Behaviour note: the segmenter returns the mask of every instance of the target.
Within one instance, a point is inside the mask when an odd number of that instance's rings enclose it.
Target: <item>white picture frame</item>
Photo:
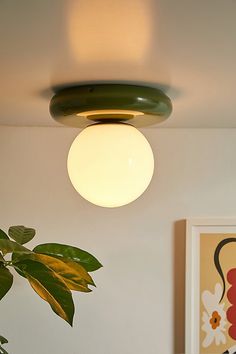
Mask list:
[[[208,219],[200,218],[196,219],[186,219],[186,253],[185,292],[185,354],[200,354],[200,332],[199,327],[200,319],[200,298],[199,294],[200,286],[200,234],[203,233],[236,233],[236,218],[222,218],[218,219],[214,218]]]

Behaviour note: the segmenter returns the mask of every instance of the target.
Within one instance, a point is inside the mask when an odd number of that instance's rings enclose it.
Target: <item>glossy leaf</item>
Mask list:
[[[13,281],[13,276],[10,272],[5,266],[1,265],[0,266],[0,300],[5,296],[10,289],[12,285]]]
[[[0,228],[0,239],[8,239],[9,241],[9,238],[6,233],[2,230]]]
[[[61,277],[66,284],[70,290],[75,290],[85,292],[91,292],[91,289],[88,288],[88,284],[96,286],[95,285],[91,277],[83,267],[79,264],[75,262],[65,260],[61,258],[56,258],[48,255],[32,253],[28,255],[21,255],[17,257],[18,261],[28,259],[40,262],[42,263],[54,271],[57,275]],[[20,275],[24,276],[24,273],[18,271]],[[13,253],[13,261],[15,257]]]
[[[0,241],[2,239],[9,240],[9,238],[6,233],[2,230],[0,228]],[[4,259],[1,252],[0,253],[0,262],[4,262]]]
[[[43,264],[39,262],[31,260],[24,260],[14,264],[14,268],[15,267],[24,273],[30,284],[37,294],[43,299],[48,302],[52,309],[55,313],[66,321],[72,326],[74,313],[74,305],[70,289],[66,285],[57,274]]]
[[[0,343],[2,344],[4,344],[8,343],[8,340],[2,336],[0,334]],[[4,349],[0,344],[0,354],[8,354],[8,352],[4,350]]]
[[[0,335],[0,343],[3,344],[8,343],[8,340],[4,337]]]
[[[0,344],[0,354],[8,354],[8,353]]]
[[[25,259],[24,256],[28,255],[25,253],[22,254],[16,253],[13,252],[11,257],[12,265],[14,266],[15,263]],[[23,272],[18,269],[15,269],[16,272],[23,277],[26,278],[26,277]],[[29,255],[31,254],[30,252]]]
[[[96,287],[96,286],[92,278],[88,273],[84,267],[80,264],[76,262],[69,260],[65,258],[57,258],[63,261],[68,267],[73,269],[77,274],[80,274],[83,279],[82,282],[83,285],[88,284]],[[70,283],[70,289],[73,290],[77,290],[76,287],[76,285],[71,282]],[[78,290],[80,291],[79,288]],[[89,290],[91,291],[90,288]]]
[[[94,271],[102,267],[102,265],[94,256],[87,252],[76,247],[61,244],[53,243],[45,243],[47,244],[42,244],[35,247],[33,251],[37,253],[45,254],[53,256],[60,257],[76,262],[80,264],[89,272]]]
[[[9,229],[8,233],[11,238],[20,244],[24,244],[32,240],[35,235],[36,231],[32,228],[28,228],[21,225],[17,226],[11,226]]]
[[[0,239],[0,250],[2,253],[4,255],[8,253],[13,253],[11,252],[20,253],[30,253],[32,252],[23,246],[13,241],[5,239]]]

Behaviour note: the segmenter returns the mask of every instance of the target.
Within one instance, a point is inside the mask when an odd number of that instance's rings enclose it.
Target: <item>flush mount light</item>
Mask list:
[[[75,139],[70,149],[68,157],[68,173],[73,186],[82,197],[94,204],[105,207],[117,207],[130,203],[139,197],[147,188],[151,180],[154,169],[154,160],[151,148],[145,137],[135,128],[151,125],[163,121],[170,115],[172,108],[170,99],[159,89],[142,86],[115,84],[93,84],[66,88],[57,92],[52,99],[50,105],[50,113],[56,121],[72,127],[85,128]]]

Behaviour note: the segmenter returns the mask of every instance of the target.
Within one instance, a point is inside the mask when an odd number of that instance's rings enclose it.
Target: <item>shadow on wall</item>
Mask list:
[[[111,2],[110,0],[94,0],[92,4],[85,0],[80,1],[68,0],[62,7],[64,18],[61,24],[60,40],[57,45],[58,55],[54,55],[56,59],[53,66],[53,72],[51,80],[52,87],[65,83],[107,80],[118,81],[143,81],[153,83],[163,83],[169,86],[170,82],[169,71],[166,64],[165,50],[163,44],[161,28],[161,11],[159,1],[153,0],[132,0],[128,1],[124,0]]]
[[[166,52],[165,27],[165,13],[163,16],[161,2],[156,0],[121,0],[117,1],[103,0],[86,1],[68,0],[69,1],[58,0],[57,27],[57,35],[54,40],[50,84],[50,90],[44,90],[39,94],[47,99],[52,97],[52,92],[62,88],[79,84],[99,83],[104,82],[109,83],[128,83],[159,87],[167,92],[171,89],[171,97],[178,98],[182,93],[172,85]]]
[[[186,220],[181,220],[174,223],[174,264],[173,262],[174,269],[174,302],[173,306],[174,310],[174,354],[185,354],[185,269],[186,231]]]

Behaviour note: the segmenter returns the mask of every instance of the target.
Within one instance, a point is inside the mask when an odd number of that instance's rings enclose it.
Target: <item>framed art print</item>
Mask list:
[[[185,324],[186,328],[185,332],[186,336],[185,342],[186,350],[186,354],[236,354],[236,218],[234,219],[195,219],[187,220],[186,241],[186,319]]]

